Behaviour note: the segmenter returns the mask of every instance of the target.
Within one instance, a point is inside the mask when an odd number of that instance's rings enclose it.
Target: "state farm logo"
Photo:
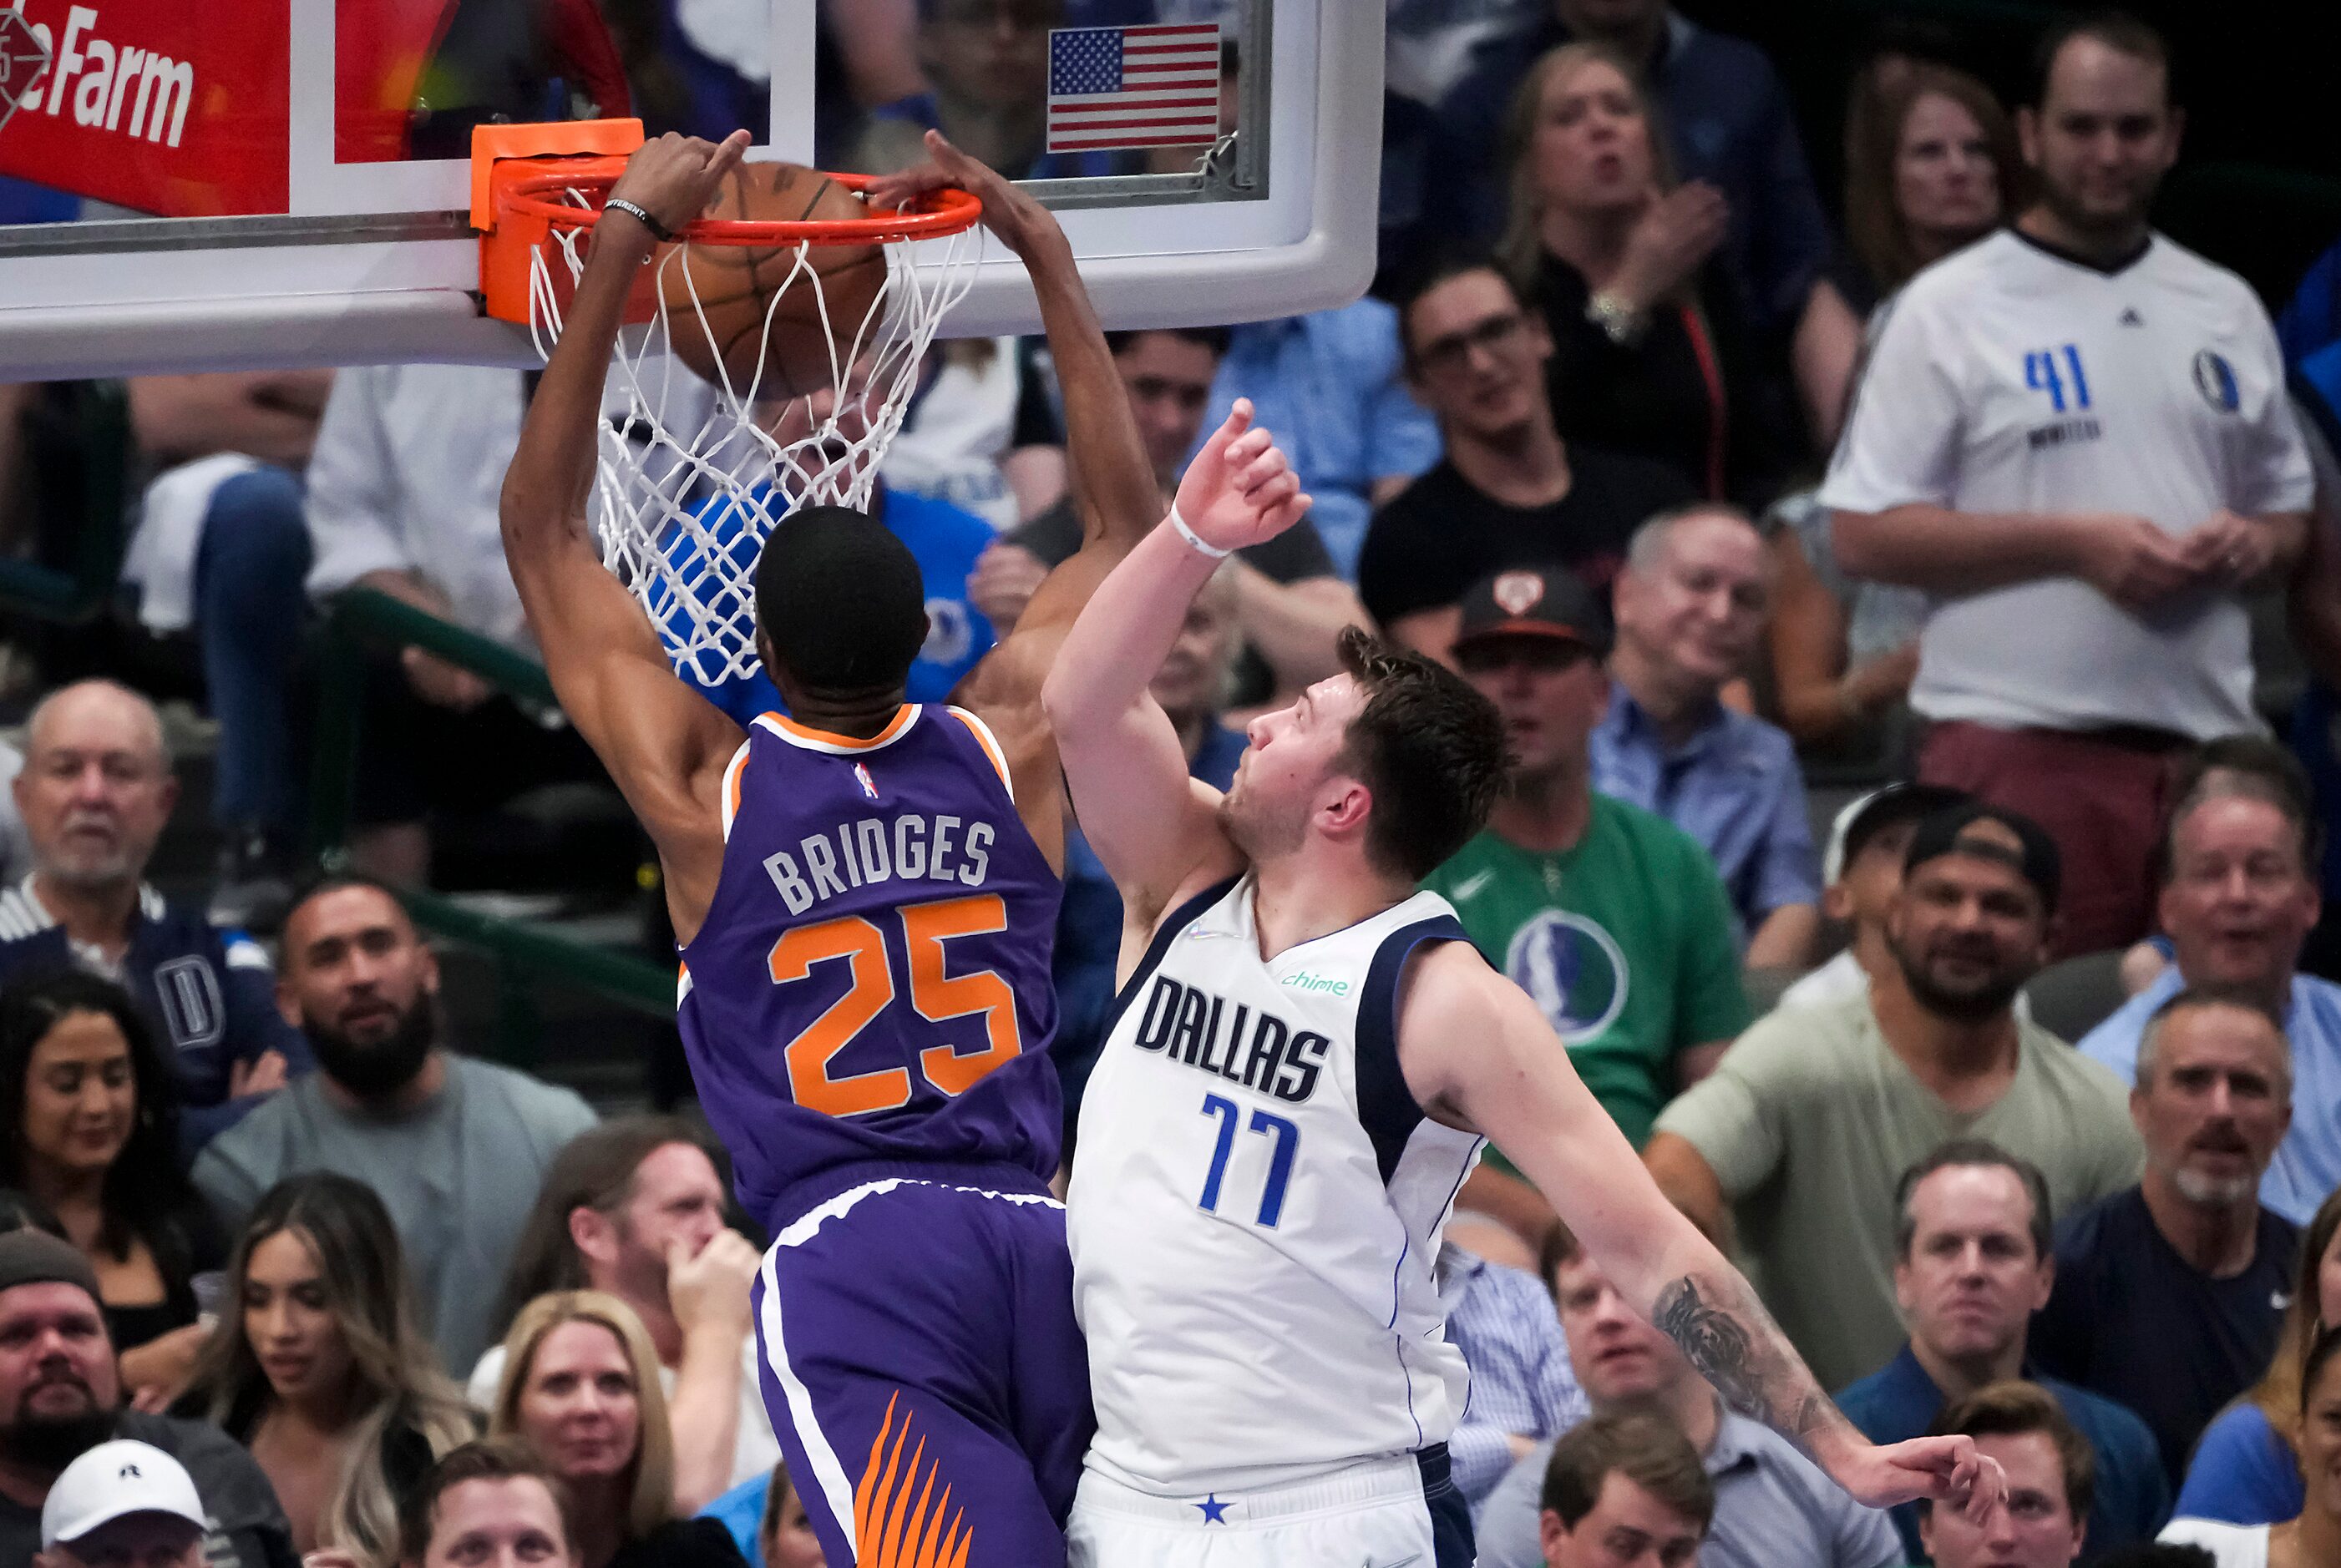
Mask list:
[[[56,44],[48,24],[28,19],[22,9],[0,11],[0,128],[18,111],[57,116],[67,110],[77,125],[178,147],[194,91],[193,65],[134,44],[98,36],[99,12],[92,6],[71,5],[61,44]]]
[[[18,9],[0,11],[0,128],[4,128],[21,103],[31,95],[35,80],[41,76],[48,63],[49,50],[45,31],[28,22]]]

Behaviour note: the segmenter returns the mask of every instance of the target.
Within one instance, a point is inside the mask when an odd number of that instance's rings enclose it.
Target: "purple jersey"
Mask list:
[[[954,707],[906,704],[881,734],[865,741],[812,729],[773,713],[758,718],[724,776],[725,857],[717,889],[699,934],[683,950],[677,1018],[703,1109],[732,1156],[741,1201],[769,1226],[783,1192],[842,1167],[879,1163],[1010,1163],[1045,1181],[1057,1170],[1062,1125],[1057,1074],[1047,1052],[1057,1017],[1050,954],[1061,884],[1017,815],[998,745],[980,720]]]

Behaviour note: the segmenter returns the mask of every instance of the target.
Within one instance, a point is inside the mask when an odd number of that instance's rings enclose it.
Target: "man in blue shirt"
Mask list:
[[[1771,561],[1762,540],[1743,513],[1718,503],[1699,503],[1653,516],[1636,531],[1614,590],[1617,630],[1609,709],[1591,738],[1594,789],[1668,818],[1707,849],[1726,885],[1741,923],[1748,968],[1803,968],[1818,926],[1818,867],[1794,749],[1784,731],[1721,700],[1757,651],[1769,602]]]
[[[76,964],[125,985],[166,1045],[180,1102],[182,1139],[188,1156],[314,1062],[306,1043],[275,1007],[274,976],[264,950],[243,931],[212,926],[199,909],[171,906],[143,878],[178,794],[158,717],[148,700],[112,682],[94,680],[62,688],[35,709],[27,727],[25,765],[12,787],[32,849],[35,868],[21,883],[0,892],[0,987],[19,974]]]
[[[1911,1336],[1892,1362],[1835,1396],[1846,1417],[1875,1443],[1925,1434],[1946,1405],[2007,1379],[2027,1375],[2027,1341],[2029,1315],[2047,1302],[2054,1276],[2047,1186],[2037,1168],[1982,1139],[1950,1141],[1904,1174],[1899,1184],[1896,1290]],[[2035,1376],[2088,1440],[2098,1469],[2087,1536],[2089,1555],[2153,1537],[2169,1513],[2170,1494],[2153,1435],[2137,1414],[2071,1384]],[[1912,1561],[1925,1561],[1915,1505],[1892,1511]]]
[[[2186,987],[2213,986],[2239,989],[2283,1019],[2291,1048],[2293,1121],[2258,1186],[2261,1204],[2296,1225],[2306,1225],[2327,1193],[2341,1186],[2341,986],[2297,972],[2298,954],[2322,908],[2315,877],[2320,846],[2296,763],[2274,741],[2233,737],[2204,747],[2179,782],[2182,790],[2167,830],[2158,918],[2177,957],[2155,981],[2079,1041],[2079,1048],[2130,1082],[2136,1081],[2139,1039],[2154,1011]]]
[[[1408,392],[1402,373],[1397,312],[1387,303],[1368,297],[1343,308],[1235,327],[1208,404],[1223,409],[1240,396],[1253,401],[1258,423],[1272,432],[1314,504],[1309,515],[1343,580],[1353,581],[1371,511],[1439,461],[1442,450],[1436,422]]]

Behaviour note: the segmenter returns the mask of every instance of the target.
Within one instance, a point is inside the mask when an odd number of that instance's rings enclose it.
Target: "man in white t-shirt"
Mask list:
[[[2271,324],[2244,281],[2150,231],[2148,208],[2178,149],[2182,115],[2169,102],[2167,47],[2149,28],[2123,19],[2068,24],[2046,41],[2036,104],[2019,115],[2025,154],[2042,193],[2014,225],[1928,269],[1905,287],[1883,325],[1821,498],[1834,511],[1838,560],[1853,574],[1918,587],[1934,595],[1910,700],[1931,724],[1918,773],[2033,815],[2059,840],[2071,889],[2058,955],[2119,947],[2146,933],[2153,908],[2152,861],[2170,756],[2187,743],[2257,727],[2242,586],[2287,568],[2300,552],[2313,483]]]

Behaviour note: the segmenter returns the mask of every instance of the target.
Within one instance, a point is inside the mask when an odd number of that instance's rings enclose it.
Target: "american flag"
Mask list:
[[[1051,154],[1190,144],[1217,141],[1219,134],[1220,35],[1215,24],[1054,29],[1050,34],[1050,69],[1046,148]]]

